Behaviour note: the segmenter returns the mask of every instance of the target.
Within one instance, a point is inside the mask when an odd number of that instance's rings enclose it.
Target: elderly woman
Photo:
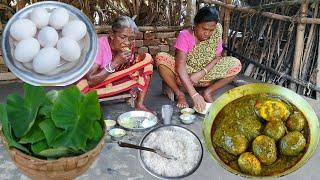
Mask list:
[[[135,106],[137,110],[149,111],[144,105],[144,101],[147,91],[149,85],[150,77],[153,71],[152,58],[149,54],[145,53],[137,56],[137,58],[134,57],[135,35],[137,31],[137,26],[131,18],[126,16],[122,16],[117,18],[112,25],[112,30],[110,30],[108,36],[103,36],[98,39],[98,50],[94,65],[85,77],[85,78],[78,82],[77,86],[82,92],[86,93],[93,90],[96,90],[100,98],[102,98],[118,94],[129,91],[135,95],[137,94],[137,98],[135,102]]]
[[[205,109],[205,102],[213,102],[213,95],[215,91],[232,81],[236,74],[240,72],[241,68],[241,64],[239,60],[233,57],[222,57],[222,27],[219,21],[219,14],[215,7],[204,7],[198,11],[194,19],[194,27],[183,30],[179,34],[175,43],[176,53],[175,58],[165,53],[160,53],[155,57],[160,76],[173,91],[177,98],[177,106],[181,108],[188,107],[188,105],[183,92],[179,89],[179,85],[183,85],[192,99],[195,108],[201,111]],[[201,95],[198,93],[195,87],[206,87]]]

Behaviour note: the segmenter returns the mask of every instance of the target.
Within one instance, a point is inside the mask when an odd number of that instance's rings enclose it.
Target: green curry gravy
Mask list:
[[[252,152],[251,144],[255,137],[262,134],[265,126],[267,122],[259,117],[256,113],[255,109],[255,105],[257,101],[262,101],[266,100],[275,99],[281,100],[287,104],[290,110],[291,114],[295,112],[300,112],[295,106],[287,101],[282,97],[277,96],[270,94],[258,94],[254,95],[248,95],[240,98],[226,105],[219,113],[213,123],[211,135],[214,149],[221,160],[226,164],[236,171],[241,172],[237,162],[238,158],[240,154],[236,155],[232,154],[227,151],[223,147],[219,146],[219,133],[228,133],[228,131],[233,131],[245,135],[249,142],[247,148],[245,152]],[[278,174],[283,172],[289,169],[295,165],[302,157],[305,153],[308,147],[310,140],[308,122],[302,131],[300,131],[305,138],[307,143],[303,151],[302,151],[296,156],[285,156],[280,153],[279,148],[279,141],[281,140],[276,141],[277,149],[277,160],[273,164],[269,165],[263,165],[261,162],[261,172],[259,176],[269,176]],[[259,123],[256,122],[258,121],[261,123],[261,127],[259,127]],[[248,130],[252,130],[252,131],[248,133]]]

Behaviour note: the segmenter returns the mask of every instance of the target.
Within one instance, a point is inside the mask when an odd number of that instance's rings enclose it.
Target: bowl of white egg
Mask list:
[[[33,85],[52,86],[63,86],[71,84],[83,77],[90,69],[94,62],[97,51],[97,36],[94,27],[88,18],[78,9],[68,4],[52,1],[46,1],[30,5],[17,12],[8,22],[3,32],[2,47],[2,51],[5,63],[12,73],[23,81]]]

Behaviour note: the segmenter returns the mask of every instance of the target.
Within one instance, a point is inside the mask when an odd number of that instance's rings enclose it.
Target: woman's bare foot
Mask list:
[[[203,97],[206,102],[211,103],[215,100],[214,99],[212,95],[213,94],[207,91],[204,91],[203,93]]]
[[[149,109],[142,104],[136,104],[136,105],[135,109],[139,111],[144,111],[149,112],[155,115],[156,115],[156,112],[154,111],[149,110]]]
[[[185,108],[189,107],[189,106],[186,100],[184,93],[180,92],[177,96],[177,106],[176,104],[177,107],[183,109],[181,108]]]

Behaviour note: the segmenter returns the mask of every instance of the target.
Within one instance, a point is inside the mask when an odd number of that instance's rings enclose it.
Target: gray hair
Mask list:
[[[112,25],[112,31],[116,32],[120,31],[124,28],[130,28],[135,32],[139,31],[138,30],[136,23],[133,20],[133,19],[127,16],[121,16],[117,18],[116,18]]]

